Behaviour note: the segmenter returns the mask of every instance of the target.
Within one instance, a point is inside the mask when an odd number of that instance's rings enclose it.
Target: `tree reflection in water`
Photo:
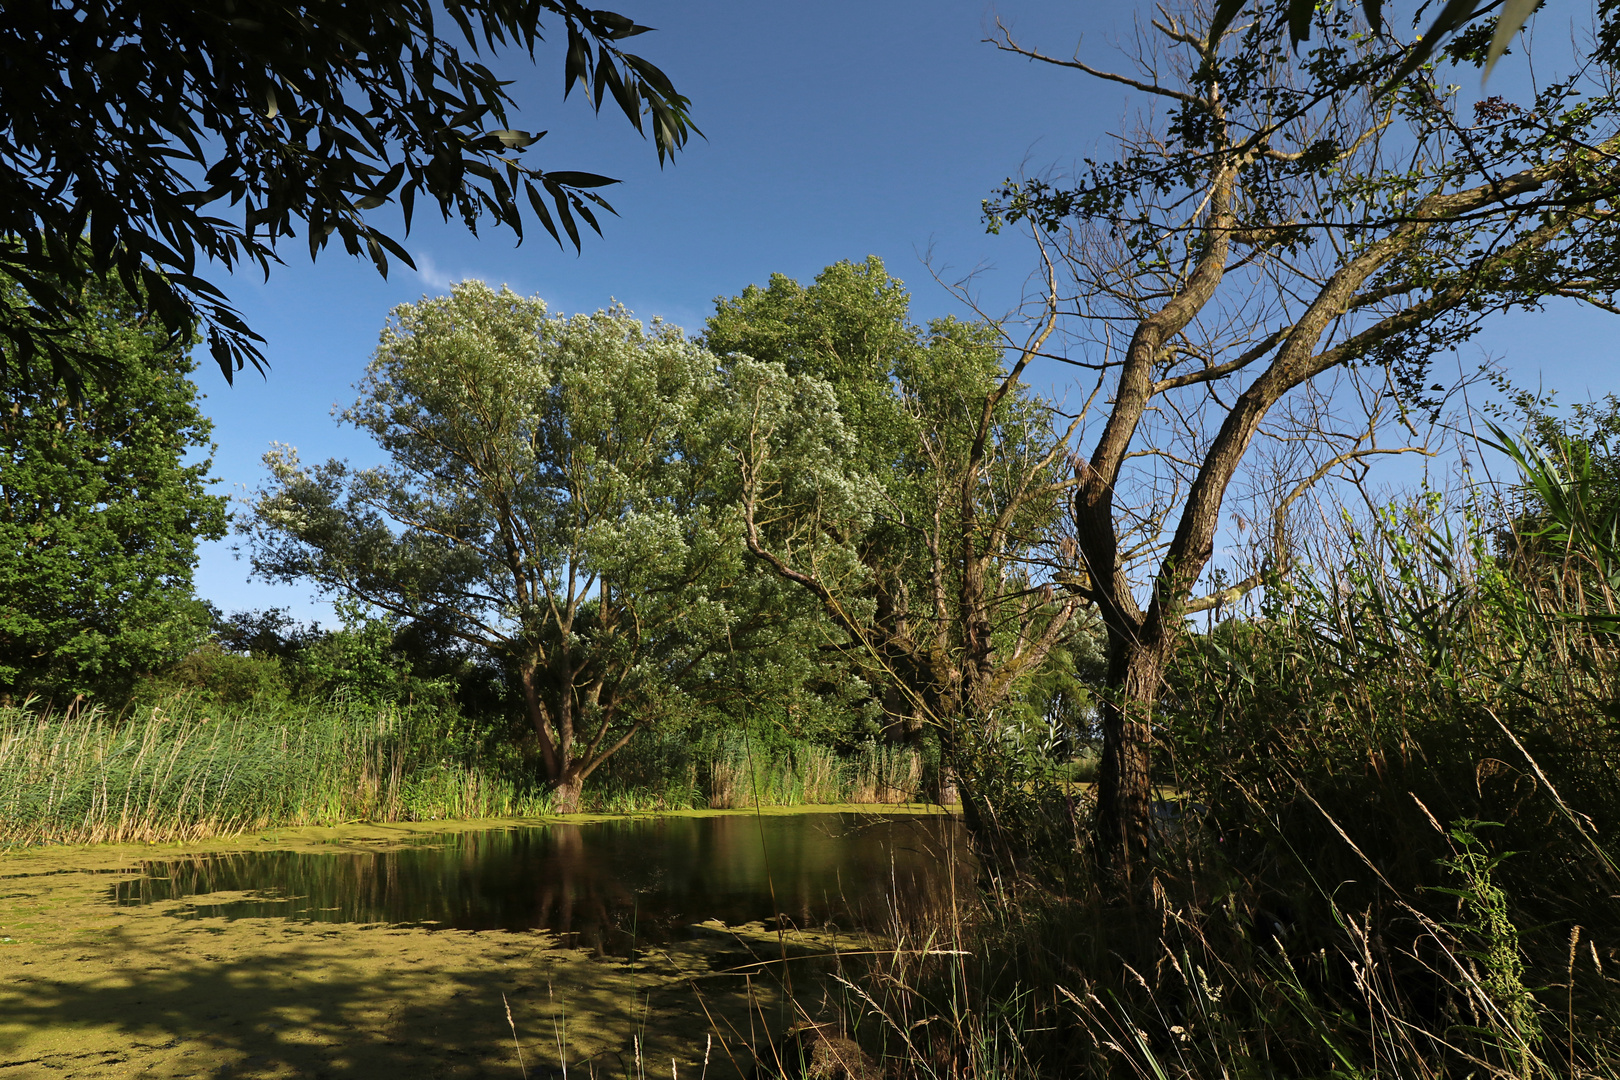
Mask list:
[[[374,852],[253,851],[143,863],[143,875],[112,887],[116,904],[135,905],[191,899],[179,916],[275,917],[318,922],[410,924],[469,930],[549,930],[568,944],[622,957],[639,945],[666,942],[697,923],[716,918],[733,925],[785,914],[797,925],[882,929],[895,913],[907,917],[948,897],[950,866],[969,874],[965,840],[957,823],[945,817],[800,814],[780,816],[671,817],[581,824],[558,824],[444,835],[417,846]],[[248,893],[249,897],[209,899],[215,893]]]

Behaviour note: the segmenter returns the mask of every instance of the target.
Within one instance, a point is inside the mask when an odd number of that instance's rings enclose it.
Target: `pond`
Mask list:
[[[143,862],[141,874],[112,886],[113,902],[124,907],[189,900],[180,917],[279,918],[317,923],[378,923],[464,930],[549,931],[566,944],[618,956],[696,932],[696,925],[716,919],[730,926],[763,920],[771,927],[884,930],[896,915],[906,919],[948,902],[952,887],[966,889],[971,863],[961,825],[945,816],[809,813],[786,815],[678,816],[463,832],[391,850],[318,852],[262,850]]]

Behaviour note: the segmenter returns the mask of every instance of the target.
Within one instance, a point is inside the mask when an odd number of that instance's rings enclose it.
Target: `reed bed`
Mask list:
[[[434,719],[394,707],[358,707],[337,699],[306,713],[271,704],[227,709],[182,695],[120,715],[96,706],[59,711],[26,706],[0,708],[0,845],[189,841],[284,826],[536,816],[553,812],[553,801],[518,755],[485,761],[446,751]],[[585,810],[626,813],[695,808],[906,802],[919,798],[920,756],[911,748],[874,745],[845,756],[810,742],[760,747],[739,736],[717,735],[694,746],[673,735],[651,735],[625,749],[586,787]]]
[[[838,1022],[896,1080],[961,1080],[1062,1077],[1146,1080],[1325,1077],[1437,1080],[1613,1080],[1620,1077],[1620,821],[1620,603],[1620,552],[1582,547],[1579,534],[1493,542],[1475,517],[1442,518],[1427,501],[1389,512],[1312,553],[1322,572],[1275,584],[1263,608],[1187,639],[1158,704],[1155,769],[1182,797],[1160,805],[1148,889],[1128,898],[1095,868],[1087,801],[1041,779],[1042,770],[1007,762],[978,795],[1017,822],[1020,846],[986,867],[981,890],[948,916],[894,930],[895,947],[845,981]]]
[[[648,812],[690,809],[740,809],[755,806],[790,806],[843,804],[896,804],[922,801],[922,755],[913,746],[866,743],[845,754],[815,742],[792,740],[764,741],[725,731],[691,741],[676,734],[652,735],[632,744],[605,765],[585,794],[584,805],[589,809],[611,812]]]
[[[1556,958],[1557,981],[1539,985],[1505,920],[1491,933],[1486,911],[1496,904],[1488,879],[1459,883],[1461,918],[1436,919],[1417,905],[1432,907],[1432,897],[1389,895],[1391,913],[1327,903],[1339,921],[1332,932],[1308,943],[1259,933],[1253,921],[1175,901],[1158,911],[1131,915],[1092,897],[975,897],[955,913],[892,928],[889,945],[858,970],[851,964],[829,1011],[823,1003],[802,1003],[802,1019],[836,1026],[859,1042],[882,1075],[900,1080],[1033,1080],[1060,1076],[1123,1080],[1200,1080],[1228,1077],[1353,1077],[1362,1080],[1613,1080],[1620,1075],[1620,1033],[1610,1018],[1620,997],[1611,936],[1570,927]],[[1395,912],[1406,927],[1397,935],[1382,919]]]
[[[269,709],[223,713],[182,697],[119,717],[98,707],[57,711],[18,707],[0,709],[0,844],[156,842],[231,835],[272,826],[526,815],[548,811],[549,799],[483,767],[426,756],[408,717],[396,709],[359,710],[338,703],[300,717]]]

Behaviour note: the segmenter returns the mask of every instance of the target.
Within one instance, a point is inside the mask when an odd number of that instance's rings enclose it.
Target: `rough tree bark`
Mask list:
[[[1189,613],[1235,600],[1285,564],[1284,524],[1289,505],[1337,467],[1392,448],[1378,445],[1377,433],[1399,410],[1370,405],[1364,434],[1337,435],[1328,413],[1319,426],[1321,448],[1290,493],[1278,488],[1269,559],[1234,586],[1201,598],[1194,591],[1213,555],[1223,502],[1277,403],[1326,374],[1374,389],[1372,401],[1411,400],[1429,356],[1470,337],[1486,313],[1560,294],[1608,306],[1620,273],[1590,264],[1595,232],[1613,229],[1602,203],[1616,192],[1617,113],[1612,97],[1583,97],[1579,118],[1554,99],[1538,114],[1503,105],[1466,130],[1422,74],[1389,100],[1371,91],[1402,57],[1369,38],[1351,47],[1349,11],[1321,6],[1322,30],[1347,46],[1337,69],[1303,76],[1262,20],[1210,37],[1198,17],[1164,12],[1152,23],[1166,45],[1140,62],[1140,78],[1112,73],[1019,44],[1002,28],[1001,49],[1124,85],[1166,107],[1164,125],[1128,140],[1114,169],[1098,167],[1066,193],[1041,181],[1009,182],[989,209],[992,225],[1024,220],[1046,259],[1051,236],[1063,233],[1073,285],[1063,311],[1095,329],[1085,355],[1056,357],[1097,374],[1099,392],[1108,385],[1106,421],[1081,471],[1072,510],[1075,534],[1109,643],[1095,850],[1108,878],[1133,897],[1150,881],[1153,715],[1164,673]],[[1137,481],[1126,468],[1135,458],[1161,470]],[[1521,138],[1502,126],[1540,115]],[[1042,311],[1066,302],[1053,287]]]

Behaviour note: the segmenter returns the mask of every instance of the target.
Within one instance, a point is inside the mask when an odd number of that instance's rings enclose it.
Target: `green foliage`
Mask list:
[[[1021,724],[1004,719],[993,725],[964,725],[951,760],[972,823],[973,843],[986,875],[997,879],[1042,881],[1042,887],[1053,887],[1077,872],[1074,860],[1062,857],[1082,846],[1080,831],[1086,823],[1081,810],[1086,792],[1075,782],[1069,760],[1071,746],[1055,723],[1036,721]]]
[[[977,723],[1017,696],[1061,638],[1078,603],[1043,580],[1072,565],[1072,550],[1062,543],[1062,508],[1069,481],[1063,437],[1052,429],[1053,412],[1002,364],[1002,339],[997,327],[945,318],[923,330],[908,322],[908,296],[876,258],[829,267],[807,288],[781,276],[719,304],[703,340],[726,357],[725,403],[713,410],[736,419],[710,425],[712,453],[737,462],[727,497],[742,507],[749,550],[783,580],[801,587],[837,629],[838,660],[872,687],[886,724],[916,739],[925,725],[949,727],[970,716]]]
[[[888,274],[881,260],[871,255],[863,263],[839,262],[825,268],[808,288],[781,274],[772,274],[767,288],[751,285],[736,297],[718,298],[701,340],[705,347],[721,358],[742,355],[764,363],[780,364],[790,377],[808,376],[830,384],[837,399],[838,412],[853,441],[851,448],[864,471],[881,475],[893,467],[906,452],[908,425],[892,381],[918,357],[922,345],[916,328],[909,323],[909,296],[902,283]]]
[[[412,663],[396,647],[400,620],[396,617],[368,618],[357,604],[341,601],[335,605],[343,625],[308,644],[299,655],[300,681],[307,686],[346,697],[357,704],[373,707],[402,704],[419,698],[426,704],[436,697],[446,697],[453,691],[449,685],[439,686],[415,676]]]
[[[1518,932],[1510,913],[1509,897],[1493,878],[1493,872],[1512,852],[1492,853],[1478,837],[1479,828],[1499,823],[1466,820],[1454,823],[1447,831],[1456,851],[1439,864],[1453,874],[1458,884],[1451,887],[1436,887],[1436,891],[1455,896],[1461,901],[1462,918],[1452,927],[1474,939],[1462,954],[1477,962],[1481,985],[1505,1022],[1502,1026],[1517,1037],[1518,1049],[1526,1050],[1537,1034],[1535,999],[1524,983],[1524,967]]]
[[[391,464],[361,471],[335,461],[309,470],[288,447],[267,456],[273,480],[260,494],[248,532],[259,574],[312,583],[394,620],[386,627],[351,615],[344,631],[291,645],[276,626],[232,625],[234,648],[283,663],[289,680],[379,703],[441,694],[495,725],[515,706],[528,717],[537,764],[568,801],[579,797],[583,781],[648,723],[673,731],[770,731],[752,718],[784,716],[783,731],[850,749],[917,715],[896,689],[918,681],[869,651],[809,593],[745,551],[748,524],[846,593],[844,610],[897,620],[951,620],[929,578],[950,586],[961,543],[926,531],[951,526],[956,502],[934,472],[962,471],[988,396],[1004,382],[994,328],[943,319],[924,333],[906,321],[906,294],[877,261],[830,266],[809,289],[783,278],[719,305],[706,340],[729,351],[722,361],[659,323],[648,329],[620,309],[569,319],[549,318],[542,303],[467,282],[445,297],[397,309],[346,422],[372,434]],[[999,396],[974,498],[988,514],[986,566],[1021,613],[995,630],[1009,654],[1029,627],[1050,625],[1027,571],[1013,568],[1004,541],[1050,527],[1060,501],[1057,488],[1030,498],[1025,470],[1060,460],[1046,410],[1019,384]],[[1055,672],[1033,709],[1073,707],[1078,684]],[[479,705],[467,699],[469,680],[484,682]],[[932,599],[910,611],[908,594]],[[1023,700],[1016,678],[1004,693]]]
[[[392,706],[438,710],[453,722],[469,705],[479,716],[503,711],[497,674],[470,662],[459,652],[446,653],[418,629],[390,616],[370,617],[350,602],[337,602],[341,626],[328,632],[295,623],[281,610],[236,613],[226,620],[216,617],[211,640],[174,665],[139,681],[133,699],[136,704],[154,705],[183,694],[202,704],[229,707],[289,707],[295,701],[339,699],[354,707],[384,708]]]
[[[1021,687],[1004,711],[1010,721],[1022,727],[1049,726],[1056,732],[1054,743],[1061,747],[1066,757],[1085,751],[1096,740],[1097,712],[1096,690],[1106,676],[1100,629],[1090,622],[1070,634],[1063,644],[1052,650],[1046,661]]]
[[[265,658],[289,658],[323,634],[314,620],[304,625],[292,618],[286,609],[273,609],[234,612],[228,617],[216,614],[215,635],[220,644],[230,651]]]
[[[1185,637],[1159,707],[1156,752],[1178,791],[1161,793],[1151,851],[1156,887],[1151,907],[1132,909],[1111,897],[1089,856],[1083,804],[1065,801],[1062,781],[1024,741],[991,748],[981,787],[1024,847],[977,909],[913,929],[875,968],[849,1005],[894,1074],[936,1080],[957,1075],[1183,1078],[1218,1076],[1614,1077],[1620,936],[1611,835],[1620,814],[1620,744],[1613,711],[1620,660],[1610,636],[1577,619],[1545,618],[1530,582],[1492,562],[1489,517],[1421,496],[1347,532],[1288,582],[1271,581],[1262,611]]]
[[[1165,670],[1192,612],[1217,610],[1288,564],[1290,505],[1336,475],[1352,481],[1375,455],[1428,450],[1416,419],[1436,426],[1457,388],[1434,378],[1433,361],[1471,339],[1493,315],[1573,299],[1607,309],[1620,282],[1615,220],[1587,211],[1613,199],[1616,173],[1605,164],[1620,147],[1620,110],[1604,46],[1583,49],[1565,75],[1539,83],[1524,105],[1489,98],[1465,118],[1442,70],[1423,70],[1383,94],[1382,85],[1413,52],[1401,39],[1368,34],[1351,4],[1250,4],[1254,17],[1239,19],[1228,2],[1212,28],[1208,7],[1168,7],[1138,42],[1125,74],[1060,59],[1003,35],[1003,49],[1132,87],[1158,104],[1141,127],[1118,138],[1118,154],[1084,161],[1072,179],[1011,178],[984,207],[990,229],[1020,223],[1036,241],[1044,289],[1029,319],[1031,342],[1076,342],[1064,358],[1098,375],[1081,413],[1099,411],[1069,507],[1088,578],[1081,586],[1107,627],[1109,660],[1097,831],[1121,889],[1150,886],[1153,710]],[[1207,596],[1194,592],[1219,546],[1229,496],[1247,489],[1252,501],[1238,528],[1264,521],[1247,575]],[[1489,60],[1489,45],[1464,34],[1450,60]],[[1319,42],[1294,54],[1278,21],[1291,9],[1295,41],[1314,28]],[[1360,418],[1346,426],[1339,407],[1350,403]]]
[[[99,708],[58,711],[0,707],[0,844],[173,841],[232,834],[265,827],[371,820],[384,821],[531,815],[550,811],[552,800],[497,755],[447,753],[435,713],[419,710],[369,707],[335,700],[313,706],[307,699],[277,707],[264,701],[233,708],[187,695],[137,708],[122,720]]]
[[[1485,444],[1507,455],[1524,478],[1496,536],[1497,547],[1508,567],[1553,595],[1549,612],[1569,615],[1611,630],[1620,627],[1616,598],[1620,590],[1620,459],[1613,444],[1620,433],[1620,401],[1612,397],[1604,404],[1577,404],[1566,421],[1558,418],[1527,394],[1517,398],[1529,430],[1518,440],[1492,424],[1494,439]]]
[[[977,785],[1019,858],[997,858],[996,887],[980,910],[903,947],[865,987],[906,1043],[891,1068],[920,1078],[1005,1068],[1030,1076],[1593,1076],[1615,1076],[1620,926],[1611,900],[1620,878],[1611,837],[1620,817],[1619,652],[1607,627],[1605,595],[1564,587],[1575,565],[1592,566],[1594,540],[1580,523],[1579,473],[1541,467],[1537,452],[1516,441],[1534,497],[1563,532],[1532,575],[1493,542],[1501,517],[1473,494],[1455,507],[1424,491],[1326,538],[1286,581],[1273,576],[1257,609],[1197,633],[1187,623],[1155,715],[1156,772],[1176,788],[1158,793],[1149,857],[1156,885],[1150,906],[1120,905],[1093,861],[1084,805],[1028,739],[987,744]],[[999,1014],[1006,1039],[994,1046],[982,1018]]]
[[[603,767],[587,794],[585,806],[610,812],[639,812],[690,808],[743,809],[759,806],[916,803],[924,801],[922,755],[913,747],[868,741],[840,753],[823,742],[774,731],[762,735],[720,726],[683,733],[656,732],[632,744]]]
[[[294,678],[281,658],[246,655],[229,651],[216,642],[209,642],[194,650],[169,668],[139,681],[131,693],[131,705],[149,706],[181,694],[189,695],[201,705],[232,708],[254,705],[273,707],[286,706],[293,694]]]
[[[81,842],[156,842],[204,838],[269,827],[346,822],[537,816],[561,809],[505,740],[467,728],[451,710],[417,704],[372,705],[339,695],[312,706],[310,697],[234,703],[190,690],[137,706],[121,719],[98,707],[61,711],[0,707],[0,845]],[[920,775],[916,751],[870,744],[842,756],[813,741],[780,737],[763,741],[723,730],[690,735],[659,732],[612,758],[593,783],[581,808],[612,812],[821,803],[892,803],[917,801]]]
[[[1547,618],[1544,586],[1506,572],[1493,561],[1484,515],[1461,513],[1450,524],[1434,498],[1425,497],[1348,535],[1332,571],[1274,587],[1262,620],[1229,622],[1186,649],[1165,723],[1178,781],[1222,838],[1186,869],[1233,902],[1286,910],[1298,936],[1286,943],[1289,957],[1323,947],[1354,955],[1343,929],[1351,912],[1375,912],[1365,931],[1387,944],[1381,964],[1393,1017],[1420,1007],[1471,1027],[1479,1052],[1514,1074],[1561,1043],[1577,1046],[1598,1034],[1591,1026],[1607,987],[1588,984],[1583,1010],[1536,998],[1531,988],[1569,979],[1568,940],[1575,925],[1612,950],[1620,927],[1604,914],[1616,877],[1604,837],[1620,813],[1620,747],[1611,706],[1620,664],[1610,642],[1578,621]],[[1321,975],[1312,996],[1350,995],[1341,970]],[[1442,1034],[1426,1017],[1425,1040]],[[1489,842],[1477,822],[1495,821]],[[1451,911],[1435,897],[1456,898]]]
[[[153,324],[149,306],[116,287],[87,292],[69,334],[75,347],[112,365],[115,374],[78,400],[72,400],[42,371],[29,375],[14,367],[0,382],[0,700],[124,691],[137,676],[176,661],[200,643],[207,631],[208,609],[191,595],[196,540],[221,537],[225,530],[225,498],[208,494],[210,460],[190,460],[194,451],[209,449],[210,423],[200,410],[186,334],[176,342]],[[18,286],[3,284],[0,302],[20,304]]]
[[[689,694],[724,694],[738,687],[733,655],[793,638],[795,603],[781,601],[785,588],[744,559],[735,513],[716,498],[716,472],[731,466],[709,448],[716,430],[731,430],[713,358],[665,324],[645,326],[620,307],[570,319],[549,317],[542,302],[467,281],[444,297],[396,309],[346,422],[371,435],[389,457],[385,466],[357,471],[336,460],[308,470],[289,447],[266,456],[273,480],[259,495],[249,532],[256,572],[280,580],[303,580],[460,642],[500,670],[524,705],[547,779],[576,799],[584,779],[644,725],[679,719]]]
[[[474,232],[486,216],[522,237],[526,203],[554,239],[581,242],[576,217],[596,229],[593,207],[612,211],[594,190],[615,181],[595,174],[525,166],[518,155],[545,135],[509,129],[507,84],[475,58],[481,49],[510,48],[533,56],[546,17],[555,16],[566,35],[565,95],[581,84],[598,111],[608,94],[636,131],[650,130],[661,161],[681,147],[692,130],[687,103],[658,68],[619,44],[648,29],[623,16],[565,0],[456,0],[440,10],[421,0],[342,5],[238,1],[228,7],[107,0],[86,5],[50,0],[9,3],[0,36],[0,98],[5,100],[0,230],[0,270],[20,282],[21,295],[0,307],[0,372],[44,358],[58,380],[106,369],[110,357],[83,348],[68,326],[81,313],[80,288],[91,278],[144,292],[157,319],[177,341],[203,323],[214,358],[228,379],[246,360],[263,367],[256,336],[197,265],[211,259],[229,271],[245,263],[268,273],[281,241],[303,231],[312,257],[336,235],[350,254],[367,256],[386,275],[389,255],[413,266],[406,250],[366,215],[396,199],[408,230],[419,196]],[[78,244],[88,231],[89,262],[80,262]],[[446,18],[456,25],[448,37],[437,23]]]

